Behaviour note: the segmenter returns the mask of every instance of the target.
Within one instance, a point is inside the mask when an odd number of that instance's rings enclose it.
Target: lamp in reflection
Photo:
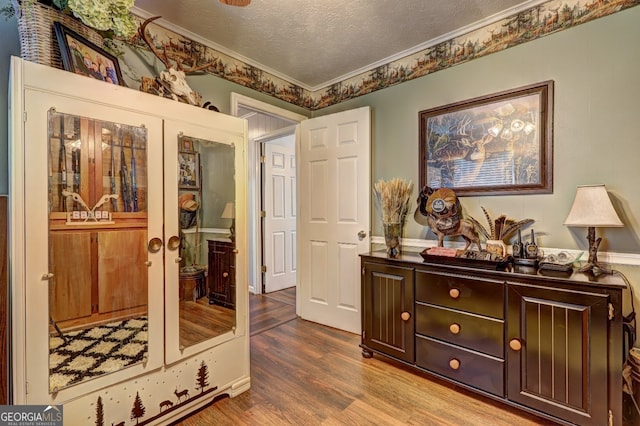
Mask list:
[[[221,216],[222,219],[231,219],[230,233],[229,238],[233,241],[235,241],[235,207],[234,202],[227,202]]]
[[[581,272],[595,272],[594,268],[604,273],[611,273],[613,272],[598,262],[597,256],[598,248],[602,238],[595,238],[595,227],[620,227],[624,226],[617,214],[613,206],[606,190],[605,185],[590,185],[578,186],[575,198],[569,214],[565,220],[564,225],[578,227],[588,227],[587,239],[589,243],[589,254],[588,263],[578,270]]]

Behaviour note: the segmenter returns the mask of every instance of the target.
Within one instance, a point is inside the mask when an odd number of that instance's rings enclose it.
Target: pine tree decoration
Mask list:
[[[131,412],[131,420],[135,420],[136,422],[136,426],[138,423],[140,418],[144,416],[145,412],[145,408],[140,397],[138,392],[137,391],[136,396],[134,402],[133,408]]]
[[[99,396],[97,400],[96,409],[96,423],[95,421],[96,426],[104,426],[104,410],[102,400],[100,396]]]
[[[205,392],[204,391],[204,388],[209,385],[208,380],[208,368],[206,364],[202,361],[199,370],[198,368],[196,387],[201,389],[201,393]]]

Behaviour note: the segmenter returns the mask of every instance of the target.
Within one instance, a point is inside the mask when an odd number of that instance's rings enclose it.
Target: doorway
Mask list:
[[[262,184],[261,147],[267,141],[277,139],[282,136],[292,135],[295,141],[295,125],[308,118],[302,115],[235,93],[231,93],[231,115],[247,119],[248,125],[248,136],[249,140],[247,153],[249,169],[248,186],[248,231],[249,291],[253,294],[263,294],[263,274],[262,270],[263,262],[272,253],[266,253],[270,249],[264,246],[263,227],[261,214],[265,189]]]

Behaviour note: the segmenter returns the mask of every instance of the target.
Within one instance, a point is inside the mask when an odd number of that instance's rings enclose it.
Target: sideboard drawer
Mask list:
[[[504,398],[504,361],[477,353],[458,347],[420,336],[416,336],[416,364],[420,367],[457,381]]]
[[[476,278],[474,279],[456,275],[430,273],[417,270],[415,276],[415,287],[416,301],[433,304],[500,319],[504,319],[504,283],[497,281]]]
[[[415,321],[416,333],[421,334],[491,355],[500,358],[504,357],[504,322],[500,320],[428,305],[417,303]]]

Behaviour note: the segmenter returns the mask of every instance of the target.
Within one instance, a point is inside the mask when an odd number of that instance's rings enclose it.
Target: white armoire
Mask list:
[[[234,397],[250,388],[248,315],[246,195],[246,160],[247,126],[244,120],[12,57],[10,83],[10,131],[9,146],[10,182],[11,404],[62,405],[64,425],[168,424],[224,394]],[[233,227],[234,275],[235,305],[225,307],[209,296],[210,291],[207,240],[229,239],[229,227]]]

